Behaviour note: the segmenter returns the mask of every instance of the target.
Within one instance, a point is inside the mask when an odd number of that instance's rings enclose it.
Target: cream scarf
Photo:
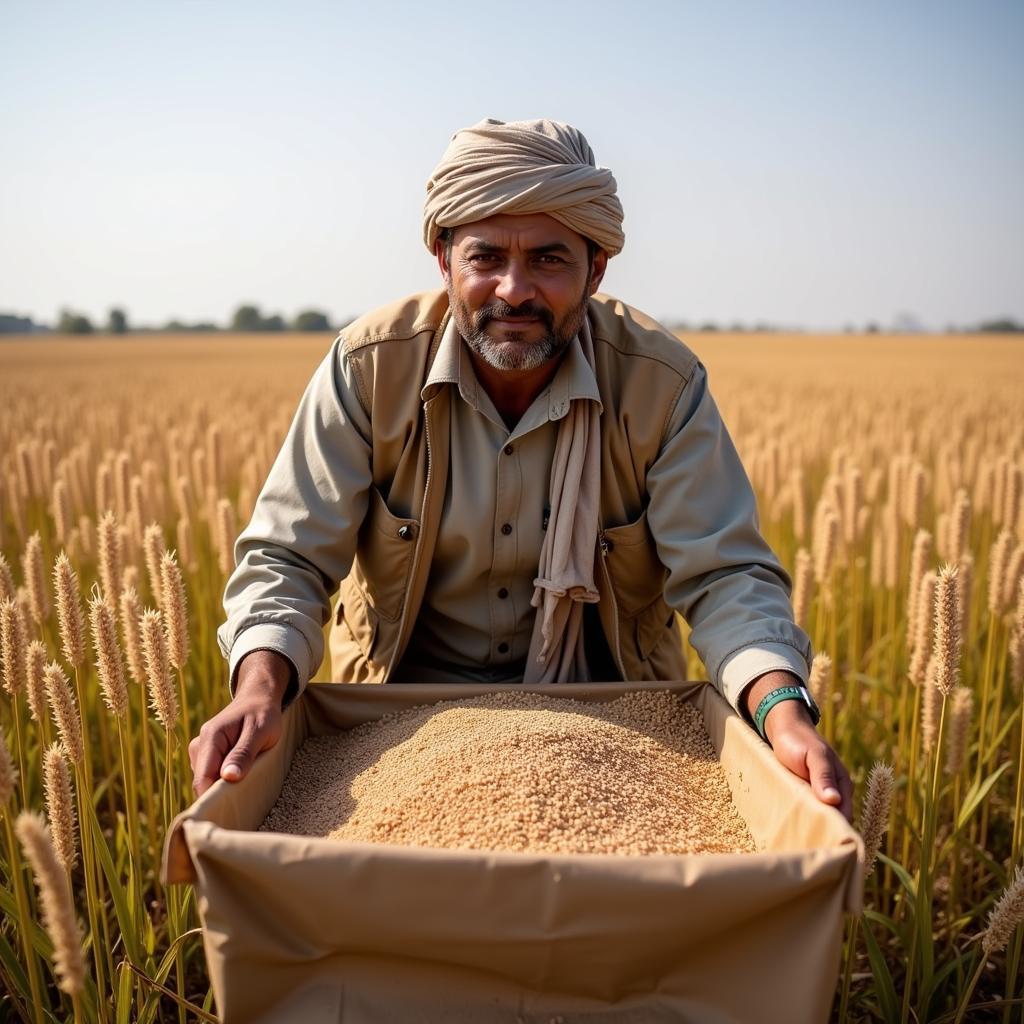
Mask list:
[[[594,580],[600,493],[600,416],[597,402],[576,399],[559,425],[550,479],[550,509],[548,527],[542,545],[532,604],[537,610],[524,677],[525,684],[577,682],[589,681],[583,634],[583,602],[596,603],[599,599]],[[585,358],[594,369],[594,348],[588,321],[585,316],[578,336]]]

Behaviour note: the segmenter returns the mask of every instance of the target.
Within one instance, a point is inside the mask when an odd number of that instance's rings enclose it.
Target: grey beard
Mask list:
[[[550,332],[538,341],[524,344],[518,332],[511,332],[505,341],[496,341],[480,330],[465,337],[467,345],[489,365],[500,370],[528,371],[535,369],[565,350],[572,339],[562,342]]]

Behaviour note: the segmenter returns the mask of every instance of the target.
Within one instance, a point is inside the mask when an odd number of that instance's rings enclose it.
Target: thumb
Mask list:
[[[839,804],[842,798],[838,786],[837,775],[827,749],[822,747],[813,747],[808,750],[807,757],[807,765],[810,776],[809,780],[813,791],[817,797],[825,803],[834,804]]]
[[[221,777],[232,782],[240,780],[249,770],[257,752],[256,745],[257,728],[251,720],[247,720],[234,746],[224,759],[220,773]]]

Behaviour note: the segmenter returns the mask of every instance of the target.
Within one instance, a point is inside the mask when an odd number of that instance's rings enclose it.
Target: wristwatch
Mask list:
[[[801,700],[807,708],[813,724],[817,725],[820,720],[820,711],[809,691],[803,684],[791,684],[771,690],[759,703],[754,713],[754,724],[760,736],[767,742],[767,737],[764,730],[764,722],[769,711],[777,704],[783,701],[792,699]]]

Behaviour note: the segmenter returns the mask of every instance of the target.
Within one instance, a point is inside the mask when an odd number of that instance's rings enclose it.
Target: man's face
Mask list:
[[[608,257],[599,249],[590,266],[585,238],[543,213],[522,216],[498,215],[454,229],[449,260],[444,243],[439,240],[435,251],[445,280],[456,327],[467,343],[487,364],[501,371],[531,371],[560,356],[579,330],[585,315],[588,298],[598,289]]]

